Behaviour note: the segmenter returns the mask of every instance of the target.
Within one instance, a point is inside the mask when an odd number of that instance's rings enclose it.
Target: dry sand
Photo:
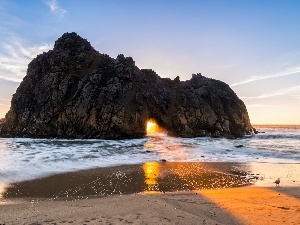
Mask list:
[[[214,224],[300,224],[300,175],[299,164],[263,164],[256,165],[229,163],[153,163],[155,164],[126,166],[98,169],[57,175],[46,178],[15,184],[3,194],[8,197],[0,200],[0,224]],[[248,183],[237,177],[243,176],[254,171],[253,176],[265,178],[256,183],[264,184],[259,187],[254,185],[243,186]],[[278,174],[282,176],[282,182],[279,188],[269,181],[274,179]],[[218,189],[190,191],[190,189],[202,189],[207,187]],[[112,188],[119,190],[126,194],[118,195]],[[270,174],[274,173],[274,167],[279,171],[272,178]],[[264,174],[255,174],[265,168]],[[104,197],[95,197],[95,191]],[[176,188],[183,191],[174,192]]]

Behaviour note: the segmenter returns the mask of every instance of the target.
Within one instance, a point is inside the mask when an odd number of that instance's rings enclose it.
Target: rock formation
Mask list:
[[[105,54],[101,54],[92,47],[88,41],[82,38],[75,33],[66,33],[55,42],[54,49],[39,55],[29,63],[26,75],[12,98],[11,107],[4,120],[0,122],[0,136],[13,137],[77,138],[97,138],[112,139],[135,138],[144,137],[146,122],[149,118],[154,120],[171,135],[183,137],[211,136],[216,137],[238,137],[253,132],[245,105],[230,88],[226,83],[205,77],[200,74],[194,74],[190,80],[182,81],[177,76],[174,80],[159,77],[153,70],[138,68],[132,58],[121,55],[114,59]]]

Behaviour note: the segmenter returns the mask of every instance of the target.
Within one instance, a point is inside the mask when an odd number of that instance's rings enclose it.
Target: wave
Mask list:
[[[299,141],[300,137],[300,134],[267,134],[265,135],[259,135],[255,136],[255,138],[260,139],[296,139],[296,140],[298,139]]]
[[[164,135],[149,136],[142,139],[120,140],[100,140],[96,139],[88,140],[32,139],[20,138],[12,138],[0,139],[0,181],[13,181],[27,178],[35,178],[47,174],[51,174],[98,167],[105,167],[126,164],[134,164],[160,160],[164,159],[171,162],[260,162],[283,163],[300,163],[300,130],[264,128],[265,133],[261,133],[254,135],[238,139],[212,138],[208,137],[190,138],[177,138]],[[238,149],[234,146],[243,146]]]

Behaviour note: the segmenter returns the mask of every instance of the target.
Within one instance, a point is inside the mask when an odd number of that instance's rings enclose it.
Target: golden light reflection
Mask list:
[[[157,162],[147,162],[143,164],[143,169],[145,177],[145,183],[147,187],[146,188],[145,193],[159,193],[158,180],[160,172],[160,164]]]
[[[245,188],[234,188],[214,190],[200,190],[196,192],[200,194],[237,218],[245,224],[253,225],[264,224],[287,224],[299,224],[300,218],[300,200],[294,197],[270,189],[258,187],[247,187]]]

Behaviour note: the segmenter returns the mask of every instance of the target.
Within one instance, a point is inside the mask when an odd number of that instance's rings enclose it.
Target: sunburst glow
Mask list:
[[[148,120],[146,123],[146,133],[149,134],[161,133],[162,131],[162,129],[158,126],[154,120]]]

